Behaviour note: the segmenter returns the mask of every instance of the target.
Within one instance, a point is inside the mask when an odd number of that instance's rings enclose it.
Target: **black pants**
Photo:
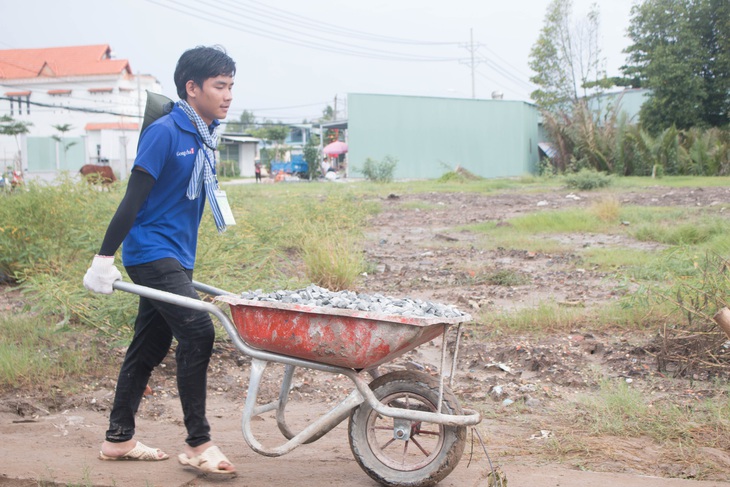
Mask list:
[[[208,313],[140,297],[133,339],[129,347],[119,374],[114,403],[110,416],[110,426],[105,438],[111,442],[122,442],[132,439],[135,433],[135,416],[152,371],[166,356],[172,343],[172,337],[176,338],[177,385],[188,435],[185,442],[194,448],[210,440],[210,427],[205,415],[206,405],[207,372],[215,336],[213,324]],[[128,274],[134,283],[180,295],[200,299],[192,284],[192,270],[183,268],[177,260],[169,258],[126,268]]]
[[[257,172],[256,174],[255,172],[255,181],[257,182],[261,181],[261,173]]]

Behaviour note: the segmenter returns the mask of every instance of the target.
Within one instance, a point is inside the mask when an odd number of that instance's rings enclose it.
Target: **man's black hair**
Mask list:
[[[217,46],[198,46],[184,52],[178,60],[174,75],[174,80],[177,90],[178,95],[182,100],[187,100],[186,82],[191,80],[196,84],[201,87],[206,79],[213,78],[219,76],[235,76],[236,70],[236,65],[232,58],[227,55],[224,48],[216,45]]]

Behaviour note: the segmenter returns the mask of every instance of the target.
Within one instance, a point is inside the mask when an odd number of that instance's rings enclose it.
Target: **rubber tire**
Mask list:
[[[441,441],[438,451],[431,452],[432,461],[417,469],[398,469],[388,465],[378,458],[370,445],[368,424],[371,417],[374,420],[380,415],[365,402],[351,413],[348,427],[349,439],[351,450],[360,467],[373,479],[383,485],[391,487],[425,487],[434,485],[451,473],[460,460],[465,446],[466,434],[466,426],[449,426],[427,423],[432,428],[439,428]],[[438,400],[439,380],[425,373],[414,371],[399,371],[383,375],[370,383],[370,387],[379,400],[396,395],[406,393],[428,403],[432,412]],[[458,400],[446,385],[444,387],[441,413],[460,415],[464,413]]]

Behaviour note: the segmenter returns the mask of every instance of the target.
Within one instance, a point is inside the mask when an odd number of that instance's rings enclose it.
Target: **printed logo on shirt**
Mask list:
[[[195,149],[193,148],[191,148],[185,151],[178,151],[176,154],[177,157],[183,157],[189,155],[194,155],[195,151]]]

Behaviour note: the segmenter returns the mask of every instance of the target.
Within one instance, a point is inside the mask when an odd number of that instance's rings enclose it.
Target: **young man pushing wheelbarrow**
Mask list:
[[[93,292],[112,294],[114,281],[121,279],[121,274],[114,264],[114,254],[122,245],[122,260],[129,277],[136,284],[192,298],[200,299],[192,283],[198,231],[206,200],[210,206],[219,232],[225,231],[226,224],[233,224],[224,194],[218,190],[214,153],[220,119],[225,119],[231,103],[236,65],[222,48],[198,46],[183,53],[175,67],[174,79],[179,100],[170,111],[143,130],[126,192],[108,227],[100,249],[83,279],[84,286]],[[119,374],[109,427],[100,451],[100,460],[162,461],[170,458],[167,454],[135,439],[135,416],[152,371],[166,357],[174,336],[176,340],[177,382],[187,435],[183,451],[178,457],[180,463],[206,473],[233,475],[236,469],[212,441],[206,414],[207,372],[215,337],[213,324],[208,312],[191,310],[169,303],[140,297],[134,333]]]

